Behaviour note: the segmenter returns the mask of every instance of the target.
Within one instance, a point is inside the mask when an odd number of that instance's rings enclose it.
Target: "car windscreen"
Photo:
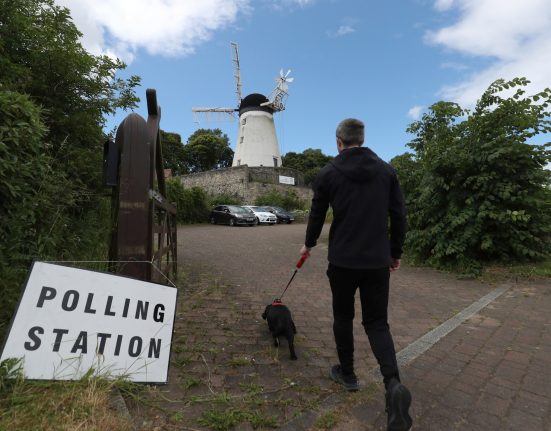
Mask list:
[[[251,210],[247,208],[236,206],[228,206],[229,210],[233,213],[240,214],[251,214]]]
[[[262,212],[271,212],[272,209],[268,207],[255,207],[255,211]]]

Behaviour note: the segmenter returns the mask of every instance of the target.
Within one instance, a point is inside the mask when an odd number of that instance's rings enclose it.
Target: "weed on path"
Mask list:
[[[270,333],[258,310],[251,307],[246,295],[240,294],[216,276],[206,271],[196,270],[192,271],[188,268],[182,274],[178,285],[184,286],[181,291],[175,324],[168,385],[152,387],[137,400],[127,400],[137,428],[144,430],[199,430],[264,429],[277,428],[306,410],[316,409],[320,402],[339,388],[331,384],[325,375],[320,377],[318,367],[313,370],[289,360],[286,345],[278,348],[272,346]],[[326,428],[338,418],[334,413],[320,420],[320,430]],[[301,353],[306,358],[315,358],[317,352],[313,349]],[[320,386],[320,380],[328,383]]]

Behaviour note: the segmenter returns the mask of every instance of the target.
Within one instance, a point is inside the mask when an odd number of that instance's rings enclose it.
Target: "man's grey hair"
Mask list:
[[[348,118],[340,122],[336,130],[336,137],[340,139],[343,143],[345,147],[353,145],[357,145],[361,146],[364,141],[364,123],[357,119],[352,118]]]

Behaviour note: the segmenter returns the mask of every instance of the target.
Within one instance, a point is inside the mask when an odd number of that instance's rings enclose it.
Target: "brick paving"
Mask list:
[[[198,284],[224,285],[227,289],[212,292],[201,299],[201,293],[182,291],[176,324],[170,382],[165,391],[173,401],[170,407],[175,412],[183,411],[186,417],[201,414],[205,409],[186,406],[183,410],[175,400],[227,391],[233,393],[254,382],[266,389],[264,398],[279,397],[280,407],[270,411],[278,417],[278,426],[287,429],[312,429],[317,416],[334,412],[338,419],[333,429],[354,430],[384,429],[383,390],[381,384],[367,384],[374,379],[371,371],[376,365],[362,326],[358,300],[354,330],[356,343],[356,372],[368,388],[354,396],[346,395],[326,377],[330,367],[336,360],[332,329],[330,290],[326,275],[326,228],[319,243],[285,295],[284,301],[291,309],[298,331],[296,343],[298,361],[290,361],[285,343],[275,352],[265,323],[260,317],[265,305],[279,295],[291,276],[304,238],[305,224],[255,227],[185,226],[179,229],[179,260],[189,273],[204,280]],[[485,430],[510,429],[551,431],[551,324],[548,315],[551,308],[551,282],[542,281],[516,285],[402,369],[403,379],[413,393],[414,430]],[[497,287],[470,280],[459,280],[453,275],[428,269],[404,267],[391,276],[390,325],[398,352]],[[144,422],[143,429],[207,429],[196,424],[178,427],[178,422],[157,417],[154,421]],[[210,383],[190,389],[185,380],[196,375],[204,376],[207,369]],[[282,395],[299,400],[301,408],[284,407]],[[315,409],[312,414],[303,414],[309,402]],[[196,345],[202,345],[200,355],[191,353]],[[299,413],[298,418],[284,426]],[[250,429],[243,425],[236,429]]]
[[[261,313],[265,305],[280,294],[289,280],[299,255],[299,250],[304,240],[305,224],[230,228],[226,226],[187,226],[179,229],[179,259],[187,265],[206,268],[237,288],[237,294],[248,302],[248,307]],[[468,280],[457,280],[455,276],[431,270],[403,267],[391,276],[391,289],[389,319],[397,350],[400,350],[490,291],[492,287]],[[291,309],[299,332],[304,338],[297,348],[320,350],[320,357],[315,361],[324,377],[336,357],[332,329],[331,297],[329,284],[325,272],[327,265],[327,227],[318,245],[285,294],[284,301]],[[372,357],[366,336],[361,325],[361,314],[358,297],[354,330],[356,342],[356,366],[359,376],[363,378],[376,363]]]

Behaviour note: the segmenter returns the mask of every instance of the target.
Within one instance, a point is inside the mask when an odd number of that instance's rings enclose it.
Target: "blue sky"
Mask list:
[[[366,123],[366,144],[386,160],[407,151],[406,143],[412,138],[405,131],[408,125],[437,100],[453,100],[468,108],[493,79],[525,76],[532,80],[534,92],[551,85],[551,71],[546,63],[547,53],[551,52],[551,2],[544,0],[393,0],[386,1],[326,0],[99,0],[93,2],[57,0],[71,9],[75,22],[84,34],[82,43],[93,53],[106,53],[120,57],[129,64],[123,75],[136,74],[143,78],[138,94],[143,100],[136,112],[146,117],[145,88],[156,88],[162,112],[161,128],[181,134],[184,141],[199,127],[220,128],[227,133],[233,149],[238,130],[235,122],[193,122],[191,107],[237,107],[230,41],[239,43],[243,95],[258,92],[268,95],[275,86],[274,79],[281,69],[292,69],[287,110],[274,115],[282,154],[292,151],[301,152],[307,148],[320,148],[325,154],[336,155],[334,132],[339,121],[347,117],[358,117]],[[126,114],[109,119],[110,129],[118,124]]]

